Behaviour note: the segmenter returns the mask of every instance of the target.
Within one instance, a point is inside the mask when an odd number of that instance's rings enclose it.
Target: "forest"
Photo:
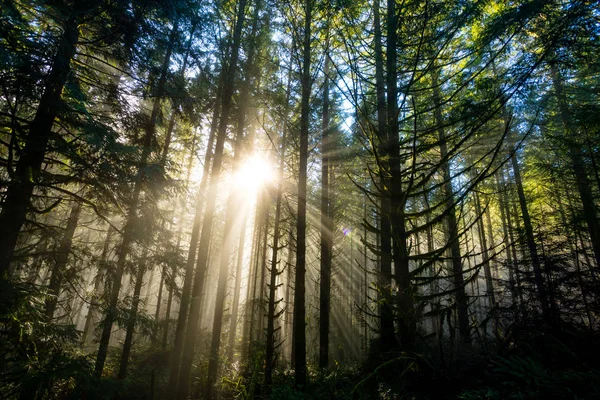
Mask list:
[[[593,0],[0,0],[0,399],[180,400],[193,399],[600,399],[600,181],[600,6]]]

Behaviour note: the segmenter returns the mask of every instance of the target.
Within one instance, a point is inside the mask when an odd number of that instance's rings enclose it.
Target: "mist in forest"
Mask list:
[[[36,400],[51,399],[600,399],[600,363],[594,352],[600,341],[600,11],[594,1],[292,0],[285,2],[269,0],[1,0],[0,5],[0,399]]]

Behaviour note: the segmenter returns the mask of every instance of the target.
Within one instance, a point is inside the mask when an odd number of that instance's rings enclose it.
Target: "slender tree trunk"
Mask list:
[[[268,227],[270,215],[265,198],[258,202],[261,204],[260,219],[257,241],[254,258],[254,272],[252,288],[252,298],[250,314],[249,335],[248,349],[249,355],[255,340],[254,336],[256,329],[257,318],[260,322],[263,319],[262,304],[264,297],[262,287],[264,283],[264,277],[265,261],[268,232]],[[260,341],[260,327],[258,337]]]
[[[585,312],[586,314],[588,328],[593,331],[592,321],[593,321],[591,310],[589,304],[587,290],[583,279],[579,256],[579,251],[576,238],[573,238],[569,232],[565,232],[569,246],[569,253],[574,256],[574,262],[576,269],[576,278],[580,289]],[[560,195],[555,200],[558,205],[558,209],[563,227],[569,227]],[[563,195],[569,196],[568,191]]]
[[[7,187],[5,199],[1,206],[0,223],[2,230],[0,237],[0,281],[10,276],[10,264],[18,239],[20,231],[27,218],[34,189],[40,178],[40,173],[54,121],[61,107],[62,101],[62,92],[70,73],[72,60],[75,54],[79,33],[78,27],[81,16],[75,9],[65,23],[62,36],[52,62],[51,68],[46,81],[46,85],[35,115],[29,126],[29,130],[25,139],[25,143],[16,166],[14,177]]]
[[[295,385],[302,389],[307,385],[306,354],[306,303],[305,299],[306,259],[306,213],[307,191],[307,171],[310,103],[311,85],[311,76],[310,72],[311,62],[311,29],[313,0],[305,0],[305,9],[303,51],[303,61],[301,87],[300,149],[299,160],[298,205],[296,227],[297,237],[294,306],[294,317]]]
[[[278,261],[279,251],[280,228],[282,209],[283,186],[286,146],[287,148],[288,112],[289,101],[291,90],[291,64],[288,76],[288,81],[286,95],[286,103],[283,124],[283,130],[281,139],[280,152],[276,194],[276,207],[274,219],[274,226],[269,288],[266,339],[266,354],[265,377],[264,381],[267,386],[271,385],[272,381],[272,377],[275,361],[275,335],[276,331],[275,326],[275,320],[282,313],[275,313],[276,305],[280,302],[275,299],[277,287],[276,282],[277,276],[283,272],[278,270],[279,259]]]
[[[243,262],[246,228],[246,219],[244,216],[244,220],[240,234],[238,244],[238,251],[236,263],[235,285],[232,306],[231,318],[229,332],[228,348],[227,359],[229,362],[233,362],[234,350],[238,319],[239,302],[241,287],[241,278]]]
[[[169,292],[167,300],[167,308],[165,313],[164,326],[163,334],[162,339],[162,347],[163,349],[167,347],[167,345],[169,330],[170,319],[172,303],[174,287],[174,283],[169,289]],[[175,267],[172,270],[173,277],[175,273]]]
[[[503,240],[506,257],[506,269],[508,270],[509,278],[509,289],[511,296],[511,300],[514,310],[518,309],[519,301],[515,279],[513,259],[511,250],[512,240],[509,234],[508,229],[507,217],[508,211],[505,200],[505,189],[500,180],[498,174],[496,176],[496,186],[498,194],[498,200],[503,233]],[[502,175],[502,169],[498,172]]]
[[[478,221],[477,223],[482,256],[482,261],[486,285],[486,292],[490,305],[490,311],[491,313],[495,305],[495,296],[491,271],[489,263],[489,258],[488,247],[483,219],[484,217],[479,194],[475,191],[475,208]]]
[[[386,67],[387,99],[387,144],[389,156],[390,172],[390,200],[391,212],[390,216],[392,232],[392,253],[396,283],[398,287],[397,292],[399,332],[402,346],[409,353],[413,351],[416,332],[416,322],[413,303],[414,295],[410,277],[409,262],[409,252],[407,244],[405,207],[406,203],[406,194],[403,189],[401,157],[400,152],[398,95],[397,82],[397,44],[398,14],[396,10],[396,0],[388,0],[387,5],[387,62]]]
[[[268,194],[265,193],[263,202],[266,210],[262,242],[263,244],[260,255],[260,282],[258,287],[260,288],[260,299],[258,303],[259,307],[258,314],[258,340],[261,341],[263,337],[262,334],[264,330],[264,325],[266,314],[264,306],[266,297],[265,289],[266,285],[267,259],[268,239],[270,216],[271,207]]]
[[[445,211],[447,214],[445,219],[446,227],[446,243],[450,244],[452,276],[457,307],[458,327],[460,337],[463,343],[470,343],[470,326],[468,314],[468,298],[465,292],[464,275],[463,275],[458,226],[456,215],[456,207],[453,187],[452,186],[452,175],[448,155],[446,136],[442,114],[440,93],[438,79],[439,70],[435,70],[433,74],[432,84],[433,88],[433,100],[435,108],[434,113],[438,134],[441,162],[441,167],[443,175],[443,189],[445,201]]]
[[[142,287],[144,274],[146,270],[147,265],[148,248],[144,247],[140,263],[138,267],[131,308],[129,314],[127,323],[126,334],[122,352],[118,374],[118,379],[124,379],[127,374],[127,369],[130,355],[137,316],[141,290]]]
[[[234,189],[229,195],[225,213],[224,238],[221,250],[221,257],[213,323],[212,336],[208,369],[208,379],[206,387],[207,399],[212,398],[212,390],[217,381],[223,315],[229,272],[229,262],[233,247],[234,233],[234,227],[237,220],[245,220],[245,216],[240,215],[240,209],[238,205],[242,200],[243,194]],[[244,131],[246,124],[246,115],[250,89],[254,79],[254,57],[256,49],[256,37],[262,2],[258,0],[255,5],[250,36],[251,41],[245,66],[246,76],[242,86],[239,100],[237,129],[235,134],[232,165],[234,170],[239,166],[245,152],[243,147]]]
[[[522,289],[521,276],[519,269],[519,263],[517,251],[517,242],[514,236],[514,229],[512,221],[513,218],[511,213],[509,197],[508,196],[508,188],[506,185],[504,178],[504,172],[501,173],[501,182],[504,188],[503,195],[505,206],[505,212],[510,243],[510,247],[512,254],[512,268],[514,272],[515,282],[517,294],[521,308],[524,304],[523,293]],[[516,211],[516,207],[514,207]]]
[[[323,100],[322,131],[322,137],[321,150],[322,158],[321,181],[321,226],[320,249],[321,260],[320,261],[320,304],[319,311],[320,315],[319,324],[319,368],[326,369],[329,363],[329,342],[331,275],[332,258],[333,236],[332,205],[330,204],[329,171],[329,166],[330,162],[329,155],[330,142],[329,133],[329,75],[330,63],[328,49],[325,53]]]
[[[81,208],[80,203],[74,201],[71,209],[66,228],[56,255],[54,266],[51,273],[50,283],[48,289],[49,297],[46,301],[45,314],[48,319],[52,319],[56,308],[62,286],[63,278],[65,274],[69,255],[71,251],[73,237],[78,224]]]
[[[287,270],[286,277],[285,299],[284,301],[286,309],[284,314],[285,342],[289,350],[290,361],[290,365],[294,365],[293,342],[292,332],[293,328],[290,321],[293,314],[292,304],[290,302],[290,295],[292,291],[292,282],[293,270],[295,270],[293,263],[294,255],[293,247],[294,247],[293,227],[294,223],[290,222],[288,229],[287,256],[286,265]]]
[[[181,360],[176,396],[176,400],[184,400],[188,398],[190,374],[196,345],[198,323],[200,319],[201,298],[204,284],[204,279],[208,262],[208,254],[213,226],[219,179],[222,167],[224,143],[227,137],[227,128],[229,123],[234,87],[234,72],[237,68],[241,39],[241,35],[245,17],[246,0],[240,0],[238,4],[237,18],[234,30],[230,61],[225,74],[221,112],[213,159],[203,224],[198,251],[198,257],[190,302],[189,313]]]
[[[379,226],[380,274],[379,279],[381,307],[380,316],[380,344],[383,352],[396,346],[391,298],[392,254],[390,217],[391,209],[389,194],[386,188],[389,186],[387,175],[389,167],[386,157],[388,153],[387,144],[387,113],[385,93],[384,68],[379,2],[375,0],[374,7],[376,77],[377,99],[377,129],[376,133],[380,144],[379,148],[380,188],[380,211]]]
[[[553,87],[558,101],[560,113],[565,132],[565,142],[567,146],[573,172],[574,173],[577,187],[583,208],[583,215],[587,225],[595,257],[597,268],[600,268],[600,223],[596,206],[594,200],[590,181],[587,174],[587,170],[580,146],[576,138],[577,133],[571,117],[571,113],[564,92],[562,78],[556,62],[550,62]]]
[[[92,326],[94,322],[93,320],[98,310],[99,306],[98,302],[99,298],[99,292],[102,280],[100,277],[100,271],[105,268],[107,262],[110,244],[113,235],[116,230],[111,226],[109,226],[98,266],[97,276],[95,277],[94,290],[90,301],[90,305],[86,319],[85,325],[82,338],[82,346],[86,345],[88,336],[93,329]]]
[[[286,246],[287,250],[287,258],[285,266],[286,272],[286,281],[284,299],[284,321],[283,325],[284,333],[284,346],[288,347],[291,340],[290,331],[290,300],[292,268],[293,250],[293,222],[290,222],[288,229],[288,238]],[[293,39],[290,54],[290,62],[288,72],[283,125],[284,135],[281,136],[287,136],[290,100],[291,95],[292,75],[294,60],[294,53],[296,49],[296,41]],[[279,171],[280,175],[280,185],[278,188],[278,197],[283,190],[281,183],[283,181],[284,171],[282,166]],[[282,137],[282,154],[287,146],[287,139]],[[290,347],[290,363],[291,361],[291,349]]]
[[[542,313],[544,318],[547,323],[552,324],[552,319],[548,302],[547,291],[542,274],[542,269],[534,236],[533,228],[527,204],[522,181],[520,169],[516,156],[515,143],[516,139],[512,129],[509,135],[509,143],[511,147],[509,150],[511,154],[511,161],[518,198],[525,230],[525,238],[534,273],[534,280],[539,298],[542,308]],[[506,124],[510,123],[510,119],[506,118]]]
[[[203,172],[201,182],[197,194],[196,205],[187,259],[178,317],[175,332],[175,337],[173,349],[170,362],[170,368],[168,386],[168,393],[174,397],[177,389],[185,333],[187,328],[188,312],[191,299],[192,283],[194,280],[194,267],[199,243],[202,218],[202,213],[205,199],[204,195],[208,184],[213,153],[214,142],[218,126],[221,103],[225,81],[225,71],[220,72],[217,94],[214,102],[212,120],[204,160]],[[166,332],[163,337],[163,344],[167,334]]]
[[[258,266],[258,251],[260,238],[262,214],[261,208],[257,202],[253,224],[253,230],[248,278],[248,283],[246,293],[246,297],[244,309],[244,322],[242,342],[246,344],[243,356],[244,360],[249,361],[252,347],[252,330],[254,306],[253,302],[256,296],[256,279]]]
[[[152,336],[152,344],[156,344],[157,340],[158,330],[158,324],[160,316],[161,306],[163,294],[164,285],[166,273],[166,266],[163,266],[161,273],[161,277],[159,285],[159,289],[157,298],[157,302],[155,310],[154,325]]]

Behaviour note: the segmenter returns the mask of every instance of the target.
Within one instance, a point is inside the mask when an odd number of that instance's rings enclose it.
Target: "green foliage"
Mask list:
[[[563,337],[563,341],[548,334],[538,335],[532,335],[528,340],[520,340],[516,349],[512,350],[510,355],[495,357],[483,377],[470,384],[471,388],[463,390],[459,395],[460,399],[535,399],[597,399],[600,395],[600,371],[597,360],[589,360],[585,353],[587,348],[595,347],[596,338],[577,335]]]
[[[47,320],[44,310],[45,306],[45,297],[39,293],[36,287],[28,284],[12,284],[8,282],[0,282],[3,286],[0,290],[3,294],[2,302],[4,306],[0,313],[0,356],[4,362],[0,374],[0,391],[5,399],[16,398],[20,392],[29,390],[52,393],[56,397],[67,397],[79,387],[88,385],[91,378],[92,364],[90,359],[78,351],[79,336],[74,326]]]

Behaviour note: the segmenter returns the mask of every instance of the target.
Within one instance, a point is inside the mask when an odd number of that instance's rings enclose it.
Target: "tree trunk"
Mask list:
[[[482,256],[482,261],[486,285],[486,292],[490,305],[490,311],[491,313],[495,305],[495,296],[493,286],[492,276],[489,261],[488,245],[487,243],[483,220],[484,217],[479,194],[475,191],[475,206],[479,238]]]
[[[169,289],[169,292],[167,300],[167,310],[166,308],[164,323],[165,321],[162,339],[162,347],[164,350],[167,346],[168,336],[169,330],[170,318],[172,303],[174,287],[172,285]],[[173,276],[175,273],[175,267],[172,270]]]
[[[158,330],[158,324],[160,316],[161,305],[162,301],[164,285],[166,273],[166,266],[163,266],[161,273],[161,277],[159,285],[159,289],[157,298],[157,302],[155,310],[154,325],[152,336],[152,344],[156,344],[157,340]]]
[[[513,259],[511,250],[512,240],[509,234],[508,229],[507,217],[508,211],[505,201],[505,189],[500,180],[498,174],[496,176],[496,186],[498,194],[498,200],[503,233],[503,240],[506,257],[506,269],[508,270],[509,278],[509,289],[511,296],[511,300],[514,310],[518,310],[519,301],[515,279]],[[502,174],[502,169],[500,169],[499,174]]]
[[[396,0],[388,0],[387,5],[387,72],[387,99],[387,144],[389,156],[390,172],[390,200],[391,212],[390,216],[392,236],[392,253],[396,283],[398,287],[397,292],[399,332],[402,346],[407,353],[413,352],[416,332],[416,324],[413,301],[414,295],[410,277],[409,264],[409,256],[407,242],[405,209],[406,201],[406,194],[403,189],[401,157],[400,152],[398,95],[397,82],[397,44],[398,14],[396,10]]]
[[[244,325],[243,330],[242,343],[245,343],[243,358],[247,362],[250,358],[252,343],[252,330],[254,306],[253,304],[256,294],[257,278],[256,280],[258,265],[258,252],[260,237],[262,226],[260,222],[262,218],[262,209],[257,204],[253,224],[253,230],[248,277],[248,283],[246,293],[246,298],[244,308]]]
[[[387,144],[387,113],[385,93],[384,70],[381,25],[380,21],[379,2],[375,0],[374,8],[375,47],[377,102],[377,137],[380,144],[378,148],[379,153],[380,199],[379,241],[380,261],[379,291],[381,305],[380,316],[380,344],[382,352],[396,347],[392,307],[391,290],[392,268],[392,254],[390,217],[391,209],[389,194],[386,188],[389,186],[387,175],[389,167],[386,157],[388,153]]]
[[[525,237],[534,273],[534,280],[541,305],[544,319],[548,324],[552,324],[552,318],[550,314],[550,310],[548,301],[547,292],[542,273],[542,269],[534,236],[533,229],[524,191],[523,186],[520,169],[516,155],[516,150],[515,146],[516,138],[512,128],[509,132],[509,151],[511,155],[511,161],[518,198],[525,230]],[[510,125],[510,119],[505,113],[505,123]]]
[[[262,333],[264,330],[264,323],[266,315],[264,306],[265,302],[266,294],[264,290],[266,286],[267,258],[269,225],[271,209],[269,199],[269,195],[265,192],[263,202],[265,209],[265,218],[262,241],[263,245],[259,258],[260,258],[260,282],[258,286],[260,291],[258,305],[258,341],[262,340]]]
[[[49,297],[46,301],[45,312],[47,318],[52,320],[60,294],[63,278],[65,274],[69,255],[71,251],[73,237],[78,224],[81,208],[81,204],[74,200],[70,213],[65,231],[55,257],[55,263],[51,273],[50,283],[48,289]]]
[[[225,74],[220,118],[211,170],[203,224],[198,249],[198,257],[190,302],[188,319],[183,347],[181,365],[179,372],[177,389],[176,394],[176,400],[184,400],[188,398],[190,374],[196,345],[198,323],[200,319],[200,308],[205,274],[208,262],[208,254],[214,218],[219,179],[222,166],[224,145],[226,140],[234,88],[234,72],[237,68],[241,39],[242,28],[244,23],[246,0],[239,0],[236,23],[234,30],[230,61]]]
[[[439,70],[435,70],[432,78],[433,94],[433,100],[435,108],[434,113],[438,134],[440,153],[443,184],[442,187],[445,200],[446,226],[446,243],[450,244],[452,279],[454,288],[457,307],[458,327],[460,337],[463,342],[467,344],[470,342],[470,326],[468,314],[468,298],[466,294],[462,266],[462,258],[460,248],[458,225],[456,215],[456,207],[454,193],[452,186],[452,177],[448,155],[446,136],[444,129],[444,122],[442,117],[441,100],[438,79]]]
[[[238,247],[238,251],[236,263],[235,285],[234,292],[234,296],[232,304],[231,320],[230,322],[228,346],[227,358],[228,362],[233,362],[234,351],[237,328],[239,304],[240,293],[241,289],[241,278],[243,262],[246,228],[247,222],[245,216],[239,238]]]
[[[280,154],[277,183],[276,196],[276,207],[274,221],[273,241],[270,274],[267,321],[266,344],[266,355],[265,376],[264,381],[267,388],[272,382],[272,374],[275,362],[275,320],[282,313],[275,313],[276,306],[280,301],[276,301],[275,297],[277,288],[276,282],[277,276],[283,272],[279,272],[278,267],[279,262],[278,260],[279,250],[280,228],[282,209],[283,186],[285,158],[287,143],[288,117],[288,111],[291,89],[291,64],[290,66],[286,94],[286,100],[280,149]]]
[[[127,368],[130,354],[137,316],[142,284],[147,262],[148,248],[144,247],[139,266],[137,272],[131,308],[129,312],[129,317],[127,322],[126,335],[123,347],[118,374],[118,379],[124,379],[127,374]]]
[[[137,214],[142,186],[145,179],[145,169],[152,150],[158,116],[164,92],[172,51],[177,34],[178,26],[178,20],[176,20],[171,32],[156,91],[157,95],[154,102],[150,118],[146,126],[141,157],[129,206],[127,218],[123,232],[123,238],[118,251],[118,258],[115,273],[113,277],[109,302],[105,317],[96,360],[94,376],[100,378],[108,352],[108,348],[113,324],[116,317],[118,300],[127,257],[134,239],[135,226],[137,222]]]
[[[562,78],[556,62],[550,62],[553,87],[558,101],[561,118],[565,132],[565,142],[567,146],[571,163],[583,209],[583,215],[587,225],[595,257],[597,268],[600,268],[600,224],[597,210],[594,200],[591,185],[587,174],[587,170],[580,146],[576,138],[577,132],[572,120],[571,115],[563,87]]]
[[[100,272],[105,266],[107,261],[109,250],[111,240],[115,230],[112,226],[109,226],[105,240],[102,253],[98,265],[98,272],[95,278],[94,289],[90,302],[90,306],[86,318],[85,326],[83,332],[82,341],[82,345],[85,346],[87,342],[88,335],[93,331],[92,327],[94,323],[93,319],[94,319],[99,307],[98,301],[100,296],[99,293],[102,281],[100,277]]]
[[[290,221],[288,228],[288,236],[286,262],[286,266],[287,270],[286,277],[285,298],[284,302],[285,306],[284,320],[285,336],[285,341],[284,343],[289,351],[289,359],[290,365],[294,365],[293,348],[293,333],[292,335],[293,327],[291,324],[291,320],[290,316],[293,315],[293,310],[292,305],[290,302],[290,295],[292,291],[292,275],[295,268],[293,264],[294,257],[294,253],[293,249],[294,245],[293,230],[294,222]]]
[[[321,257],[320,264],[320,305],[319,310],[320,314],[319,325],[319,368],[326,369],[329,363],[329,338],[331,277],[333,234],[332,205],[330,204],[329,171],[329,166],[330,162],[329,155],[329,128],[329,67],[330,63],[328,49],[325,53],[323,100],[322,131],[322,138],[321,149],[322,159],[321,182],[321,224],[320,253]]]
[[[305,387],[307,383],[306,358],[306,303],[305,299],[306,259],[306,214],[307,192],[307,171],[310,103],[311,85],[311,76],[310,72],[311,62],[311,28],[313,0],[305,0],[304,34],[303,43],[303,61],[301,87],[300,149],[299,160],[298,203],[296,227],[297,237],[294,306],[294,320],[295,380],[295,386],[301,389]]]
[[[48,78],[34,118],[29,126],[29,132],[25,139],[25,144],[18,160],[13,180],[8,184],[4,201],[1,206],[0,223],[2,230],[0,237],[0,281],[10,275],[10,264],[18,239],[20,231],[27,218],[34,189],[40,178],[39,176],[54,122],[62,103],[62,92],[70,73],[71,62],[75,54],[79,31],[78,27],[81,16],[74,10],[65,24],[63,33],[54,56]]]
[[[190,296],[192,289],[192,285],[197,252],[199,244],[200,232],[204,202],[204,194],[209,181],[210,167],[213,155],[213,146],[218,124],[222,93],[225,77],[225,72],[221,72],[219,79],[219,86],[217,90],[217,95],[215,99],[211,126],[205,154],[202,178],[197,194],[196,206],[195,211],[187,258],[186,267],[182,289],[181,298],[175,333],[175,337],[173,349],[170,361],[170,368],[168,386],[168,392],[174,396],[177,389],[181,359],[181,354],[183,349],[184,337],[187,327],[188,311],[190,303]],[[163,344],[166,339],[167,333],[163,335]]]
[[[223,315],[229,272],[229,262],[233,247],[234,233],[234,226],[238,220],[245,220],[245,215],[241,215],[240,209],[238,205],[242,200],[243,194],[234,189],[229,195],[225,213],[224,237],[221,250],[221,257],[213,323],[212,336],[208,369],[208,378],[206,387],[207,399],[212,398],[212,390],[217,381]],[[246,124],[246,115],[250,89],[254,79],[254,57],[256,49],[256,37],[259,19],[259,14],[262,4],[260,0],[255,3],[254,14],[252,20],[251,41],[245,66],[246,76],[242,85],[239,101],[237,129],[235,133],[232,165],[233,171],[239,166],[245,152],[243,147],[244,131]]]

